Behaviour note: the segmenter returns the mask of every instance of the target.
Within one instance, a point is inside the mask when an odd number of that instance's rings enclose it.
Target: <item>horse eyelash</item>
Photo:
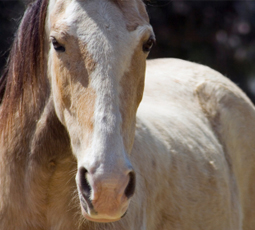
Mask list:
[[[65,52],[65,47],[59,43],[56,39],[57,38],[51,37],[51,42],[54,48],[57,52]]]

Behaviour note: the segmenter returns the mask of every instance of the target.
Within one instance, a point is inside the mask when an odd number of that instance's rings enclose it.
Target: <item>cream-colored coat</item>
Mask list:
[[[203,229],[210,230],[250,230],[255,228],[255,200],[254,196],[255,184],[253,177],[255,173],[255,111],[253,105],[240,89],[216,71],[204,66],[176,59],[159,59],[148,61],[146,75],[146,85],[143,100],[138,111],[136,137],[131,160],[138,175],[138,185],[136,196],[130,208],[128,216],[136,217],[141,221],[141,225],[130,229],[136,229],[191,230]],[[139,220],[132,219],[135,224]]]

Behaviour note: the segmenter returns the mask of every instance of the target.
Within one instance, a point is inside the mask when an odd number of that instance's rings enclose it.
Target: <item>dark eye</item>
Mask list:
[[[53,46],[56,51],[61,52],[65,52],[65,47],[59,44],[57,40],[53,37],[52,36],[51,41]]]
[[[143,44],[143,51],[145,52],[149,52],[154,44],[155,44],[155,38],[151,37]]]

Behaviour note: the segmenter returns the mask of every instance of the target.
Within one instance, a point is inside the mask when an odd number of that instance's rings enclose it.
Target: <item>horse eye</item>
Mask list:
[[[151,37],[146,41],[147,42],[143,44],[143,51],[145,52],[149,52],[154,44],[155,44],[155,39],[152,37]]]
[[[53,37],[52,36],[51,41],[53,46],[56,51],[61,52],[65,52],[65,47],[59,44],[57,40]]]

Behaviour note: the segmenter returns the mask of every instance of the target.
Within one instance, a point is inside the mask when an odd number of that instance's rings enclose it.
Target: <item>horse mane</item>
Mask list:
[[[48,3],[48,0],[37,0],[30,3],[27,8],[15,37],[9,56],[6,67],[2,76],[0,79],[0,101],[2,109],[2,116],[11,114],[24,99],[25,91],[26,87],[30,86],[33,92],[39,85],[45,81],[44,58],[44,47],[45,21]]]
[[[1,103],[5,92],[6,84],[6,80],[7,76],[6,75],[6,70],[3,74],[3,75],[0,79],[0,103]]]

